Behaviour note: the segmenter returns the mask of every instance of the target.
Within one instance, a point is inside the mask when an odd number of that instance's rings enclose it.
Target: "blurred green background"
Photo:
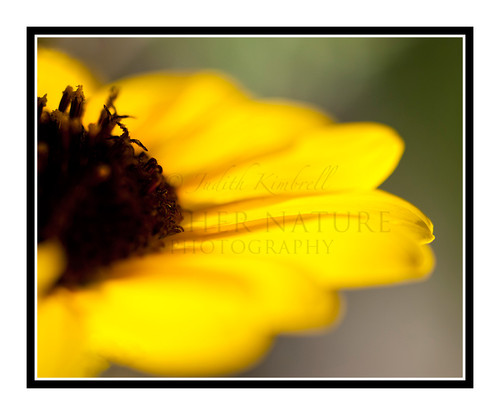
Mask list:
[[[150,70],[189,69],[218,69],[230,74],[258,96],[288,98],[313,103],[335,116],[340,121],[372,121],[384,123],[396,129],[406,142],[406,151],[398,168],[381,187],[406,199],[422,209],[434,222],[436,239],[432,245],[437,258],[437,266],[431,278],[423,283],[346,292],[347,312],[340,326],[329,334],[311,337],[280,337],[271,353],[257,366],[240,376],[263,377],[462,377],[462,38],[126,38],[39,38],[39,44],[59,48],[84,61],[105,82],[127,75]],[[104,376],[138,376],[142,374],[119,367],[111,367]]]

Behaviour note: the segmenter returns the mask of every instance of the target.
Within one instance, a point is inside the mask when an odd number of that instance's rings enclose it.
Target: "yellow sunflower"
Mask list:
[[[376,123],[336,123],[323,112],[306,105],[276,100],[256,100],[225,76],[213,72],[144,74],[102,86],[82,64],[59,51],[39,49],[37,62],[38,124],[38,163],[37,344],[37,377],[95,377],[112,362],[159,376],[214,376],[234,373],[255,363],[269,350],[276,335],[312,332],[333,326],[342,311],[338,290],[420,280],[431,272],[435,260],[427,244],[434,239],[432,223],[419,209],[399,198],[376,188],[396,169],[405,144],[393,129]]]

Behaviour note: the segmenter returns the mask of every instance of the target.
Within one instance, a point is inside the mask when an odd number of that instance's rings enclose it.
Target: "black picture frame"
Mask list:
[[[473,388],[473,358],[473,171],[473,27],[27,27],[27,260],[27,388],[34,388]],[[464,51],[465,95],[465,165],[466,169],[464,186],[465,212],[465,264],[464,275],[465,281],[464,362],[464,379],[450,380],[408,379],[392,380],[335,379],[330,378],[318,379],[261,379],[239,378],[225,379],[209,378],[205,380],[188,378],[182,379],[148,378],[126,379],[103,378],[75,379],[35,379],[35,326],[36,312],[34,299],[35,294],[35,166],[34,151],[35,137],[34,112],[36,107],[35,76],[36,37],[45,35],[236,35],[296,35],[363,35],[400,36],[421,35],[432,36],[462,35],[465,43]]]

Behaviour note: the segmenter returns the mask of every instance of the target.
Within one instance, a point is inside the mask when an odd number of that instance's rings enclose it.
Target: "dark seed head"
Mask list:
[[[82,284],[91,280],[95,270],[116,260],[155,251],[162,247],[161,239],[181,231],[182,212],[177,200],[175,189],[166,182],[160,165],[143,151],[136,155],[132,142],[145,149],[139,140],[130,138],[129,133],[121,121],[125,117],[117,115],[113,102],[118,94],[113,89],[97,123],[85,129],[82,122],[85,101],[82,86],[75,91],[69,86],[64,92],[58,108],[50,113],[45,108],[47,101],[46,96],[38,99],[38,241],[57,237],[65,248],[68,260],[67,268],[58,284],[71,285]],[[123,132],[118,136],[112,135],[113,128],[118,125]]]

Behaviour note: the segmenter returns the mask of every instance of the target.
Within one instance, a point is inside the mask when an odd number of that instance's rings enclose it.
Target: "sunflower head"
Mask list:
[[[277,335],[318,332],[340,321],[344,307],[337,291],[421,279],[431,272],[435,259],[427,244],[434,239],[432,223],[420,210],[402,199],[376,189],[395,170],[405,144],[392,128],[372,123],[336,123],[325,114],[309,106],[281,101],[254,99],[225,76],[212,73],[161,73],[132,76],[100,88],[79,63],[58,52],[38,50],[38,138],[37,377],[68,377],[95,376],[111,362],[160,376],[208,376],[235,373],[255,364],[268,351]],[[165,169],[149,156],[143,141]],[[167,180],[180,176],[176,189]]]

